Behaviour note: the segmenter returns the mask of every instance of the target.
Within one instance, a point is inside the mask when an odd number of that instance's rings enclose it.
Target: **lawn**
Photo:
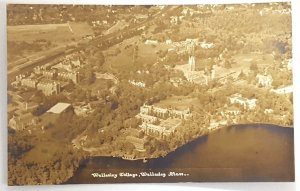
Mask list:
[[[61,24],[55,24],[33,25],[27,25],[7,26],[8,57],[9,67],[13,67],[19,65],[18,61],[24,60],[26,58],[34,59],[34,57],[38,57],[49,54],[53,50],[60,47],[64,47],[69,44],[73,44],[81,40],[84,36],[93,34],[91,27],[86,23],[81,22],[79,23],[70,23],[70,28],[67,23]],[[41,48],[42,46],[37,43],[36,40],[43,40],[41,39],[48,41],[46,42],[51,42],[51,45],[45,48]]]
[[[128,39],[123,41],[123,42],[109,48],[108,50],[104,51],[104,54],[106,58],[106,62],[103,67],[110,70],[110,71],[119,72],[123,72],[134,71],[143,68],[144,65],[150,66],[156,63],[157,61],[157,52],[160,50],[166,50],[171,47],[170,46],[170,45],[161,44],[155,45],[146,45],[138,38],[140,37],[135,37]],[[135,45],[135,42],[138,47],[138,48],[137,52],[138,56],[135,63],[133,61],[133,49]],[[108,56],[109,52],[114,52],[115,48],[119,48],[122,52],[115,56]],[[133,45],[129,47],[125,49],[124,48],[129,45]]]
[[[193,106],[202,106],[197,98],[193,98],[186,96],[173,96],[171,97],[166,99],[159,102],[153,105],[164,108],[169,108],[167,107],[171,106],[177,109],[182,110],[186,109]]]

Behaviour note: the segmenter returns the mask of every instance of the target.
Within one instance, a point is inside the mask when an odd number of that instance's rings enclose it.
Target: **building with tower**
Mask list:
[[[187,42],[186,49],[189,56],[188,62],[189,70],[190,71],[195,71],[195,55],[194,57],[195,53],[195,44],[196,42],[192,40],[188,41]]]
[[[193,56],[189,56],[188,64],[190,72],[191,71],[195,71],[195,57]]]

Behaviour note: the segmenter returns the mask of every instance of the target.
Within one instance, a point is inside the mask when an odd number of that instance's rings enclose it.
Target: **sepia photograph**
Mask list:
[[[125,183],[221,182],[295,182],[293,82],[292,33],[292,8],[290,2],[268,2],[268,3],[153,5],[29,4],[7,4],[6,20],[7,42],[7,177],[8,186],[35,185]]]

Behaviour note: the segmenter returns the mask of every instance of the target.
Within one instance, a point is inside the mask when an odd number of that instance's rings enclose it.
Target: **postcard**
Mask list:
[[[7,46],[8,178],[8,185],[83,184],[121,183],[209,182],[294,182],[293,80],[291,3],[287,2],[268,3],[169,5],[103,5],[7,4]]]

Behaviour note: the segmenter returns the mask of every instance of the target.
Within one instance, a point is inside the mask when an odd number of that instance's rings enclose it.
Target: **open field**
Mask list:
[[[70,28],[68,23],[63,23],[65,24],[55,24],[33,25],[26,25],[8,26],[7,29],[7,40],[10,41],[22,41],[31,42],[40,39],[45,39],[57,44],[64,43],[69,41],[73,38],[76,40],[78,40],[84,36],[93,34],[93,32],[90,27],[87,23],[70,23]]]
[[[220,78],[224,77],[228,75],[232,75],[235,76],[239,75],[242,70],[245,73],[249,73],[250,71],[250,66],[252,62],[256,63],[258,67],[258,68],[263,69],[269,67],[273,65],[274,58],[270,55],[264,55],[257,53],[250,53],[248,54],[240,54],[233,56],[233,60],[235,63],[236,64],[232,64],[231,68],[217,67],[215,67],[215,78]]]
[[[9,69],[13,68],[26,62],[40,57],[46,55],[51,54],[51,52],[57,49],[63,48],[67,45],[73,45],[80,41],[84,36],[93,34],[91,27],[86,23],[82,22],[80,23],[49,24],[39,25],[26,25],[8,26],[7,29],[8,53],[8,63]]]
[[[165,108],[167,108],[171,106],[177,109],[182,110],[190,108],[188,107],[197,106],[201,106],[200,101],[196,98],[194,98],[186,96],[173,96],[171,97],[166,99],[159,102],[153,105]]]
[[[251,64],[252,61],[256,62],[259,68],[260,67],[265,67],[269,66],[273,64],[274,58],[272,55],[268,54],[252,53],[248,53],[250,54],[239,54],[232,57],[237,64],[233,67],[239,69],[245,68],[249,68]]]
[[[117,45],[110,47],[110,48],[103,52],[106,58],[106,63],[104,64],[104,68],[108,68],[116,72],[121,72],[125,70],[127,71],[129,70],[134,71],[143,68],[143,67],[152,65],[157,62],[157,56],[158,58],[157,52],[161,50],[166,50],[172,46],[170,45],[162,44],[162,43],[155,45],[145,45],[143,41],[138,37],[134,37],[123,41],[123,42]],[[116,48],[120,49],[121,53],[117,55],[111,56],[109,56],[109,54],[115,52]],[[138,47],[136,51],[137,56],[135,59],[135,64],[133,58],[134,50],[133,50],[135,46],[139,46]],[[127,46],[129,48],[124,48]]]

